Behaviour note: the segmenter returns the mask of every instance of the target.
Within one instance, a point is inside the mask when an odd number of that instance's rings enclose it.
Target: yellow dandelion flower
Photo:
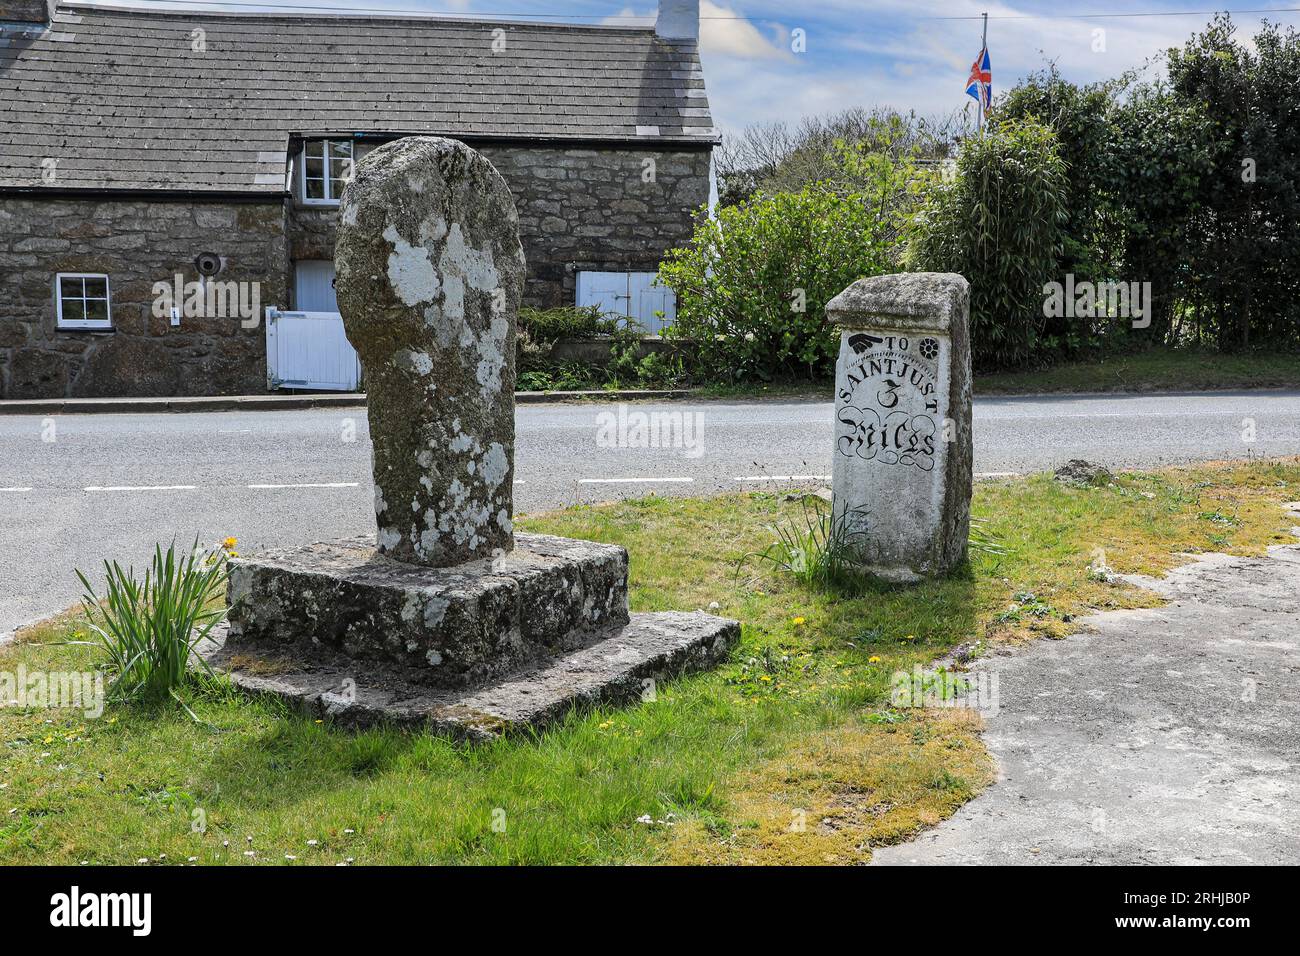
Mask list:
[[[237,538],[232,536],[224,539],[221,546],[226,550],[234,550],[237,546]]]
[[[802,616],[792,618],[792,623],[796,626],[803,626],[806,622],[806,618]]]
[[[881,661],[881,657],[872,655],[874,656],[869,657],[869,663],[877,663]]]

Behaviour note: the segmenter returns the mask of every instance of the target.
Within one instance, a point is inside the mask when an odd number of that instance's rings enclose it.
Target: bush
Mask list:
[[[516,347],[517,368],[521,378],[526,374],[546,371],[555,368],[549,359],[551,349],[557,341],[568,339],[592,339],[611,336],[618,331],[622,318],[603,315],[594,307],[560,307],[549,309],[521,308],[518,315]],[[520,388],[531,387],[521,383]]]
[[[1056,319],[1046,330],[1040,353],[1047,358],[1087,345],[1190,344],[1228,350],[1261,347],[1300,349],[1300,168],[1294,160],[1300,148],[1300,32],[1265,22],[1250,44],[1238,40],[1230,16],[1218,14],[1204,30],[1167,53],[1167,79],[1148,82],[1136,70],[1103,84],[1079,88],[1062,80],[1053,69],[1030,76],[996,103],[993,122],[1033,117],[1051,126],[1067,164],[1069,217],[1058,279],[1071,272],[1077,279],[1151,283],[1150,326],[1138,330],[1110,320]]]
[[[612,334],[627,321],[620,316],[604,315],[594,306],[581,307],[561,307],[546,309],[524,307],[519,310],[518,321],[519,329],[526,331],[535,341],[552,343],[564,339],[575,340],[601,338]]]
[[[825,317],[825,304],[856,279],[886,271],[896,214],[892,201],[897,191],[892,184],[877,193],[839,192],[822,185],[750,200],[718,211],[717,218],[700,222],[689,246],[671,251],[659,270],[660,281],[676,291],[678,316],[664,337],[692,340],[701,373],[713,381],[738,382],[790,377],[819,379],[830,373],[838,351],[838,336]]]
[[[1042,336],[1044,326],[1043,285],[1058,278],[1057,265],[1064,246],[1064,225],[1067,219],[1065,166],[1059,156],[1053,131],[1034,120],[1004,122],[982,137],[968,141],[958,157],[955,177],[934,176],[922,187],[923,205],[916,218],[908,262],[916,270],[960,273],[971,283],[971,331],[973,360],[978,367],[993,368],[1023,365],[1046,358],[1051,346]]]
[[[544,310],[525,308],[520,310],[517,337],[517,388],[530,391],[556,391],[674,386],[682,384],[685,374],[680,355],[640,354],[644,329],[637,323],[620,316],[603,315],[594,307],[560,307]],[[609,340],[611,361],[601,366],[574,361],[556,361],[551,358],[553,345],[562,340],[594,340]]]
[[[82,571],[75,571],[86,592],[82,600],[90,629],[99,637],[97,642],[72,642],[99,647],[104,653],[111,682],[110,699],[156,701],[169,695],[174,697],[187,676],[192,650],[224,616],[224,608],[211,606],[224,589],[226,578],[226,552],[198,554],[197,543],[187,556],[177,560],[174,543],[165,554],[156,546],[150,570],[146,572],[143,582],[137,581],[133,567],[125,570],[116,562],[105,562],[107,592],[102,602]],[[233,548],[234,540],[228,538],[227,549]]]
[[[1231,18],[1221,13],[1203,32],[1169,53],[1168,71],[1171,95],[1184,109],[1198,113],[1204,121],[1191,128],[1200,134],[1192,149],[1203,156],[1209,171],[1201,175],[1198,201],[1191,211],[1190,246],[1184,253],[1185,266],[1179,278],[1179,319],[1193,326],[1197,342],[1210,342],[1222,350],[1247,349],[1261,345],[1300,349],[1300,310],[1296,304],[1300,281],[1300,122],[1300,32],[1265,22],[1250,44],[1237,41]]]
[[[1064,284],[1066,275],[1072,274],[1077,282],[1100,282],[1139,277],[1123,275],[1123,210],[1113,190],[1113,156],[1116,150],[1115,128],[1112,121],[1119,80],[1082,86],[1063,80],[1054,63],[1041,72],[1029,75],[999,101],[994,118],[995,124],[1033,119],[1051,128],[1056,137],[1058,153],[1066,163],[1066,211],[1063,248],[1054,278]],[[1076,357],[1099,346],[1122,344],[1130,327],[1124,322],[1102,317],[1080,316],[1047,317],[1043,330],[1042,350],[1059,357]]]

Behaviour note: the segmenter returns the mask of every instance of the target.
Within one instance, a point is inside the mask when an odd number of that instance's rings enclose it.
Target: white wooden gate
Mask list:
[[[577,276],[576,303],[579,307],[596,306],[605,314],[616,315],[635,320],[651,335],[658,335],[675,320],[675,296],[672,290],[659,284],[656,273],[644,272],[618,272],[580,271]],[[664,313],[661,318],[656,312]]]
[[[358,356],[346,337],[341,317],[337,312],[289,312],[270,307],[266,313],[266,334],[269,389],[288,388],[323,390],[352,391],[359,388],[361,376],[361,368]]]

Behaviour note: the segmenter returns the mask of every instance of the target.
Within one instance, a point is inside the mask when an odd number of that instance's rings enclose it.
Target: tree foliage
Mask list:
[[[770,380],[776,378],[822,378],[833,368],[839,338],[826,319],[825,304],[857,278],[887,271],[892,236],[897,232],[895,196],[906,180],[896,181],[897,168],[890,165],[875,192],[841,192],[823,185],[753,198],[739,205],[719,209],[717,217],[700,223],[689,246],[672,251],[660,268],[660,280],[677,292],[677,318],[666,334],[691,341],[702,371],[715,381]]]
[[[954,175],[932,175],[922,188],[924,200],[914,224],[915,232],[908,263],[917,270],[960,273],[971,283],[971,336],[974,362],[986,368],[1024,364],[1041,350],[1044,324],[1042,285],[1055,277],[1065,243],[1069,199],[1066,172],[1052,130],[1033,120],[1004,121],[984,136],[967,142],[958,157]]]
[[[735,205],[755,196],[798,191],[815,184],[831,184],[844,190],[864,185],[841,160],[846,149],[906,162],[929,163],[948,158],[962,128],[960,114],[931,118],[884,108],[871,109],[853,108],[826,116],[810,116],[793,125],[782,121],[750,125],[738,134],[726,135],[714,155],[721,206]]]
[[[1200,178],[1199,201],[1193,210],[1188,280],[1176,290],[1184,314],[1191,319],[1196,335],[1223,348],[1248,348],[1260,340],[1272,344],[1300,345],[1297,304],[1300,287],[1300,83],[1300,34],[1266,23],[1254,39],[1254,50],[1238,41],[1229,16],[1220,14],[1204,32],[1191,38],[1182,49],[1170,50],[1168,71],[1171,96],[1182,105],[1201,111],[1205,172]]]
[[[1052,68],[1027,78],[997,102],[993,124],[1034,118],[1052,127],[1068,169],[1068,235],[1057,267],[1059,282],[1070,272],[1079,280],[1152,283],[1152,324],[1141,332],[1114,318],[1061,320],[1045,332],[1037,361],[1046,361],[1087,349],[1151,343],[1196,344],[1228,350],[1256,347],[1300,347],[1300,162],[1300,34],[1266,23],[1249,45],[1238,40],[1230,16],[1223,14],[1166,56],[1166,77],[1146,81],[1134,72],[1104,84],[1080,87],[1065,81]]]

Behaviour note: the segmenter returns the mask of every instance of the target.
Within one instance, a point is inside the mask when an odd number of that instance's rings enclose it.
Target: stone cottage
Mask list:
[[[49,0],[0,0],[0,398],[251,393],[275,387],[354,388],[359,369],[336,313],[332,258],[339,196],[355,162],[377,144],[409,134],[436,134],[458,138],[483,153],[505,177],[515,198],[528,266],[526,305],[595,304],[636,318],[672,309],[671,294],[650,282],[665,251],[686,241],[709,194],[713,128],[697,49],[699,0],[662,0],[655,28],[479,21],[443,18],[139,11]]]

